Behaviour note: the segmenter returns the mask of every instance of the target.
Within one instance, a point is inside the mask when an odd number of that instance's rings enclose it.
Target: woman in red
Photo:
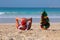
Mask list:
[[[26,19],[28,18],[16,18],[16,25],[17,29],[25,30],[29,30],[31,27],[32,22],[32,18]],[[19,22],[20,20],[20,24]]]

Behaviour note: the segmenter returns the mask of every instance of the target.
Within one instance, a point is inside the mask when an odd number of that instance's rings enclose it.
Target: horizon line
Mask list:
[[[0,7],[1,8],[60,8],[60,7]]]

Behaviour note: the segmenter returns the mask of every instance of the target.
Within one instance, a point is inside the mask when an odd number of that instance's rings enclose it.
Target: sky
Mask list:
[[[0,7],[60,7],[60,0],[0,0]]]

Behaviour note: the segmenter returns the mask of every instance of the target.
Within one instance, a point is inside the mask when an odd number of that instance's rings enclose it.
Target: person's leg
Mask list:
[[[42,21],[40,26],[42,30],[43,27],[44,29],[44,23]]]
[[[51,26],[50,25],[49,23],[46,23],[45,27],[46,25],[46,29],[47,29]]]
[[[41,25],[41,28],[43,28],[43,25]]]
[[[19,22],[17,18],[16,17],[16,26],[18,30]]]
[[[24,27],[20,27],[20,30],[26,30],[26,24]]]
[[[46,24],[42,24],[41,27],[42,30],[47,30],[46,26],[44,25]]]
[[[27,25],[27,29],[28,31],[31,27],[32,23],[32,19],[31,17],[28,21]]]

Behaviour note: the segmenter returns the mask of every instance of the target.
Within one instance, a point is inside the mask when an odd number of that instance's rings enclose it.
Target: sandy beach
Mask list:
[[[37,23],[33,23],[31,29],[31,30],[26,31],[28,30],[23,31],[16,29],[16,27],[14,23],[0,23],[0,40],[60,40],[60,23],[50,23],[51,25],[49,29],[47,30],[40,30],[42,29],[38,26],[41,24]]]

